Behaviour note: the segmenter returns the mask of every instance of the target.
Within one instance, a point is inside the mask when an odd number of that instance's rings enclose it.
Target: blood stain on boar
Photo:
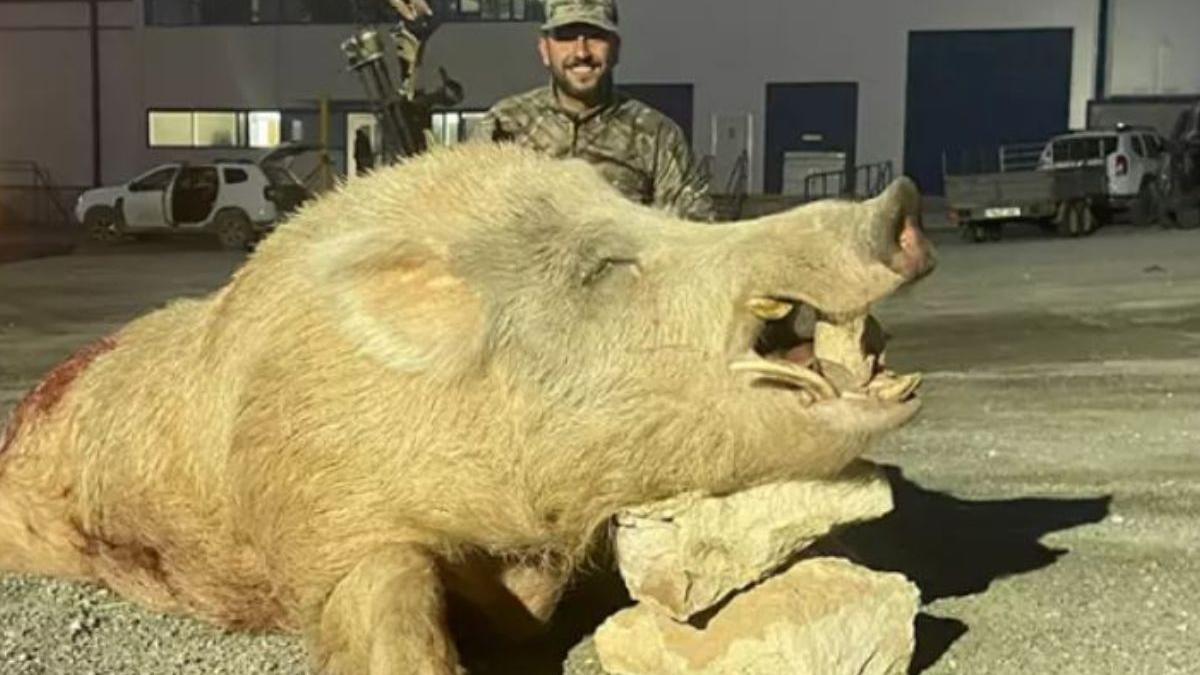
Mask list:
[[[61,400],[69,388],[96,358],[116,347],[117,343],[113,337],[105,337],[80,349],[53,369],[16,407],[0,442],[0,456],[13,444],[21,427],[36,416],[49,413]]]

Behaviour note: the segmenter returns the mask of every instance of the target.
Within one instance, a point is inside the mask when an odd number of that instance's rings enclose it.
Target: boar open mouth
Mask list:
[[[913,399],[921,380],[920,374],[899,375],[885,368],[884,349],[885,335],[877,322],[867,314],[850,317],[831,317],[799,301],[771,298],[757,298],[749,302],[749,309],[762,323],[755,337],[752,353],[733,362],[731,369],[752,375],[755,386],[772,386],[795,390],[805,405],[841,398],[873,399],[885,403],[905,403]]]

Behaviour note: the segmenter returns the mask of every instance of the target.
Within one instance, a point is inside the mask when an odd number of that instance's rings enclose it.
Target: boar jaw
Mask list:
[[[921,381],[920,374],[898,375],[884,367],[882,331],[872,317],[865,313],[852,316],[830,316],[817,313],[805,320],[806,308],[801,303],[777,298],[754,298],[746,305],[751,313],[763,323],[755,338],[755,347],[730,364],[731,371],[749,374],[752,384],[776,386],[795,391],[798,399],[804,407],[839,399],[872,401],[877,404],[902,406],[915,403],[915,393]]]

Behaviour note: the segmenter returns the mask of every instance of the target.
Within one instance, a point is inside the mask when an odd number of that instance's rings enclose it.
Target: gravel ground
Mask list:
[[[844,535],[862,563],[905,573],[922,587],[925,605],[918,623],[917,671],[933,674],[1179,674],[1200,672],[1200,372],[1200,234],[1112,227],[1082,241],[1018,235],[999,244],[965,245],[941,232],[942,267],[925,284],[880,308],[893,339],[892,365],[926,372],[925,409],[916,422],[872,453],[875,460],[889,465],[898,507],[894,514]],[[289,637],[228,635],[190,620],[146,614],[102,590],[28,578],[0,577],[0,673],[305,673],[303,652]],[[72,349],[173,297],[200,294],[221,284],[241,258],[195,245],[152,244],[0,265],[0,411],[6,411],[38,376]],[[523,656],[493,645],[478,657],[473,673],[554,673],[569,645],[595,624],[595,612],[569,612],[556,639]],[[599,585],[606,598],[618,603],[609,586]],[[593,663],[574,672],[597,672]]]

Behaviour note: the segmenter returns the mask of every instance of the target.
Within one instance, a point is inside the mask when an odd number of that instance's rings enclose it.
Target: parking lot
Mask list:
[[[902,370],[924,370],[926,407],[916,422],[878,448],[873,459],[890,466],[898,509],[890,516],[847,533],[844,541],[869,566],[904,572],[922,588],[925,605],[918,627],[917,671],[931,673],[1147,673],[1194,673],[1200,660],[1200,526],[1200,233],[1111,227],[1085,239],[1055,239],[1017,229],[1004,242],[971,246],[944,229],[933,233],[941,248],[941,267],[926,283],[890,301],[878,311],[894,338],[888,355]],[[205,294],[221,285],[244,257],[198,240],[128,244],[0,265],[0,412],[6,412],[50,366],[76,347],[173,298]],[[0,658],[6,673],[163,672],[198,673],[304,672],[302,651],[289,637],[228,636],[190,621],[149,615],[101,591],[12,577],[0,581]],[[576,635],[560,635],[533,660],[549,673],[590,620],[569,607],[563,610]]]

